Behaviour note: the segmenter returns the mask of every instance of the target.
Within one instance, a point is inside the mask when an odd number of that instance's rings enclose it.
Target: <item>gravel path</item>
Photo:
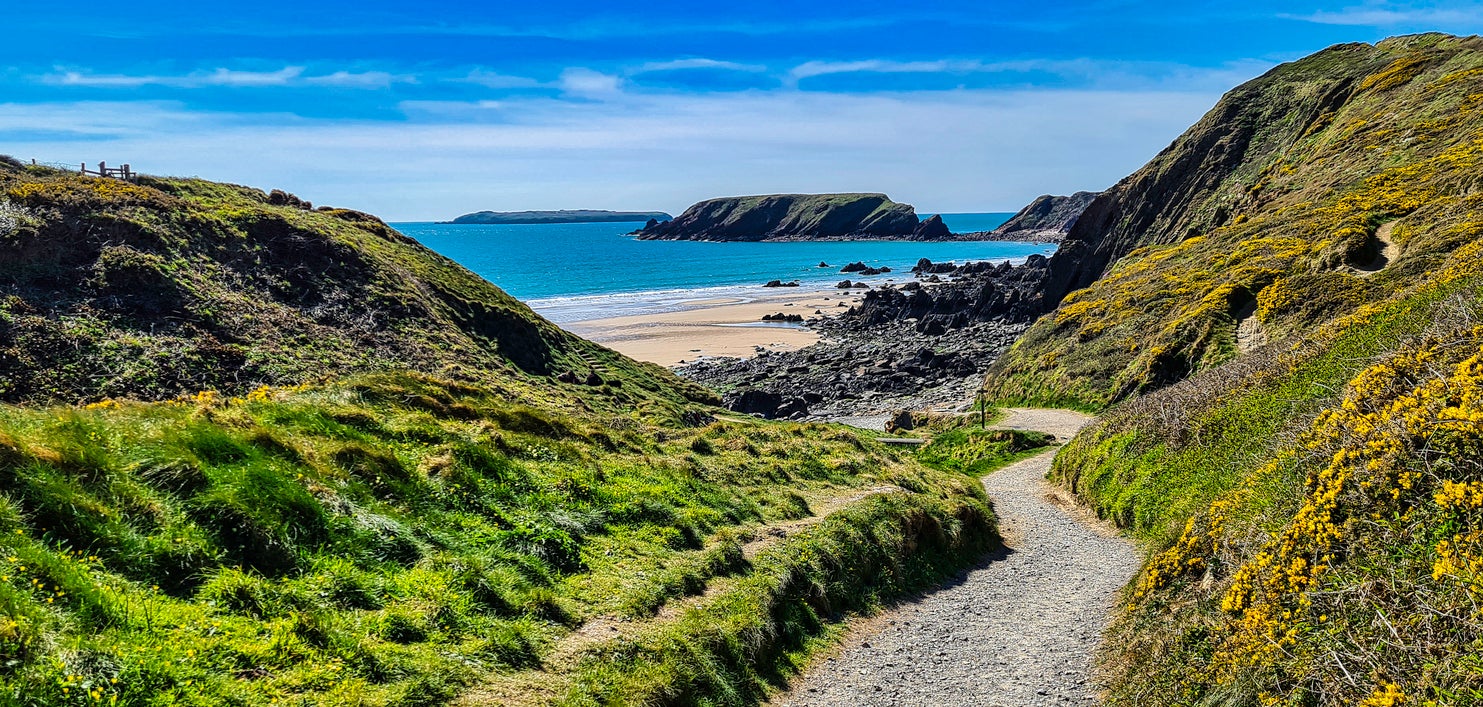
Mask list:
[[[1098,700],[1089,679],[1091,660],[1119,589],[1129,581],[1140,563],[1133,546],[1083,512],[1067,496],[1044,483],[1054,450],[991,473],[984,482],[998,512],[1007,547],[933,592],[875,618],[853,631],[835,657],[823,661],[797,681],[793,690],[771,700],[773,705],[858,707],[878,705],[1091,705]],[[1067,440],[1089,417],[1063,411],[1013,409],[1000,426],[1045,431]]]

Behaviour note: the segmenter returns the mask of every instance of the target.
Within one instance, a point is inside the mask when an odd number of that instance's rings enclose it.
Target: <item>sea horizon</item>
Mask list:
[[[1022,262],[1030,255],[1054,253],[1055,244],[994,241],[821,241],[748,243],[687,241],[641,241],[628,234],[643,223],[602,223],[497,225],[402,222],[391,225],[426,246],[478,274],[558,324],[604,318],[678,311],[695,306],[700,301],[720,298],[748,300],[779,290],[762,286],[769,281],[796,282],[801,290],[832,290],[840,280],[865,281],[874,286],[911,280],[910,268],[924,257],[937,262],[995,261]],[[1010,213],[994,212],[978,214],[942,214],[955,233],[990,230],[1009,218]],[[840,272],[851,261],[892,270],[876,277]]]

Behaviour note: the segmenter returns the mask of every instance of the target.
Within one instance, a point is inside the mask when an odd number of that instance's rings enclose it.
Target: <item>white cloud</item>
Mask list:
[[[800,81],[811,78],[850,73],[925,74],[1041,73],[1057,76],[1076,85],[1102,89],[1185,90],[1223,90],[1261,73],[1275,65],[1272,61],[1242,60],[1215,67],[1197,67],[1171,62],[1093,60],[1089,59],[1045,60],[1040,59],[994,62],[963,60],[900,61],[883,59],[868,59],[853,61],[810,61],[794,67],[788,74],[789,83],[796,86]]]
[[[1352,26],[1388,27],[1404,25],[1411,26],[1457,26],[1475,27],[1483,25],[1483,5],[1469,4],[1459,7],[1413,7],[1395,6],[1388,3],[1380,2],[1344,8],[1336,11],[1318,11],[1307,15],[1281,14],[1282,18],[1299,20],[1321,24]]]
[[[475,69],[465,77],[459,80],[467,83],[471,83],[494,89],[529,88],[538,88],[546,85],[541,82],[532,78],[487,71],[482,69]]]
[[[23,130],[76,131],[108,139],[37,138],[20,144],[23,160],[128,162],[145,172],[190,175],[293,191],[313,201],[362,209],[395,220],[438,219],[480,209],[598,208],[679,210],[703,198],[742,193],[849,191],[882,191],[927,211],[1014,210],[1037,194],[1104,188],[1141,165],[1209,108],[1219,91],[980,90],[858,95],[787,91],[684,95],[611,92],[619,85],[614,76],[565,76],[571,89],[609,91],[601,102],[534,96],[495,102],[410,104],[405,122],[314,120],[285,116],[252,117],[189,111],[176,104],[105,103],[101,104],[0,105],[0,135]]]
[[[654,72],[705,69],[714,69],[745,72],[766,72],[767,66],[758,64],[748,64],[704,58],[687,58],[668,61],[646,63],[629,71],[630,75]]]
[[[41,77],[41,82],[49,85],[106,88],[135,88],[150,86],[190,89],[213,87],[239,87],[243,88],[264,87],[313,86],[368,89],[386,88],[395,83],[414,83],[415,77],[378,71],[360,72],[338,71],[326,74],[307,75],[305,66],[288,66],[275,71],[246,71],[223,68],[180,75],[143,75],[93,74],[76,71],[61,71]]]
[[[810,61],[793,68],[788,74],[795,80],[844,73],[977,73],[1009,70],[1002,64],[992,64],[976,61],[935,60],[931,61],[902,61],[878,59],[851,61]]]
[[[563,70],[555,85],[564,93],[571,96],[587,98],[607,98],[620,94],[622,89],[622,79],[617,76],[581,67],[574,67]]]

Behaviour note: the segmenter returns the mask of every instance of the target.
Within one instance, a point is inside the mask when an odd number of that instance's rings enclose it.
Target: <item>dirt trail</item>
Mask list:
[[[1140,562],[1133,546],[1096,521],[1043,480],[1055,452],[1051,451],[994,472],[983,481],[998,513],[1007,548],[930,594],[873,619],[852,632],[838,652],[796,681],[794,690],[773,699],[772,705],[860,707],[878,705],[1027,705],[1096,704],[1096,694],[1089,678],[1091,659],[1119,589],[1131,579]],[[999,427],[1047,431],[1063,442],[1090,419],[1069,411],[1013,409]]]
[[[1380,246],[1380,250],[1373,261],[1362,266],[1355,266],[1356,274],[1362,277],[1371,275],[1382,270],[1399,257],[1401,248],[1393,241],[1392,234],[1399,221],[1393,220],[1382,225],[1378,228],[1375,237]]]

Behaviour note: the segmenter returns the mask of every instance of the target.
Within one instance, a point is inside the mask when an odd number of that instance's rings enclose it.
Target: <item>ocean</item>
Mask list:
[[[759,287],[768,280],[799,281],[801,287],[825,289],[844,279],[864,279],[871,283],[910,280],[910,268],[923,256],[934,261],[1022,260],[1029,255],[1053,253],[1055,245],[1000,242],[827,242],[723,243],[684,241],[640,241],[627,234],[643,224],[613,223],[517,225],[462,225],[427,223],[394,223],[393,227],[495,284],[556,323],[680,310],[697,301],[719,298],[749,298],[770,291]],[[944,221],[955,232],[991,230],[1013,215],[1005,213],[943,214]],[[893,268],[891,274],[867,278],[838,272],[843,265],[856,261]]]

